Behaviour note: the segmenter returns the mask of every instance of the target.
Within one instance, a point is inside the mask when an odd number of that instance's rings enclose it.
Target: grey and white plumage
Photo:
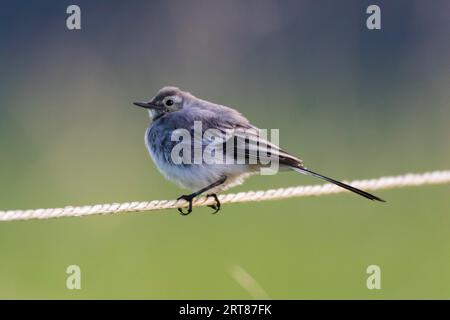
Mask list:
[[[178,129],[187,129],[191,134],[192,140],[188,142],[194,146],[196,141],[203,148],[212,142],[194,134],[194,121],[201,121],[203,133],[209,129],[215,129],[224,133],[228,130],[235,130],[233,135],[239,135],[240,130],[251,132],[250,139],[257,141],[256,148],[263,146],[270,148],[269,156],[277,156],[281,170],[291,169],[298,172],[315,176],[338,185],[372,200],[384,201],[379,198],[366,192],[306,169],[300,159],[282,150],[277,146],[260,137],[258,128],[254,126],[239,112],[231,108],[200,99],[175,87],[163,87],[149,102],[135,102],[134,104],[148,109],[149,115],[152,121],[145,134],[145,144],[158,170],[168,179],[182,187],[196,192],[180,197],[190,202],[188,212],[192,212],[192,198],[204,192],[215,197],[217,204],[213,207],[218,211],[220,204],[215,194],[231,187],[242,183],[248,176],[257,172],[264,165],[262,160],[255,164],[221,163],[206,164],[208,163],[175,164],[171,156],[171,151],[178,142],[172,140],[172,133]],[[254,154],[248,151],[249,145],[236,143],[232,152],[224,152],[226,157],[235,157],[239,155],[250,158]]]

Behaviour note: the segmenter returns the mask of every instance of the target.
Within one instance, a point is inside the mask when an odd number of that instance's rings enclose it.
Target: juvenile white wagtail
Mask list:
[[[262,153],[276,158],[281,169],[290,169],[305,174],[317,177],[337,185],[371,200],[384,201],[376,196],[343,183],[317,173],[305,168],[302,161],[281,149],[261,136],[258,129],[236,110],[200,99],[175,87],[163,87],[149,102],[135,102],[134,105],[148,109],[149,115],[152,121],[145,134],[145,144],[154,162],[161,173],[168,179],[176,183],[181,187],[195,191],[191,194],[178,197],[190,203],[186,212],[179,208],[181,214],[186,215],[192,212],[192,202],[195,197],[203,193],[215,199],[215,205],[211,206],[216,212],[220,210],[220,204],[216,193],[242,183],[245,178],[266,166],[267,162],[226,162],[211,163],[203,159],[199,162],[193,161],[180,163],[174,160],[173,153],[174,148],[179,142],[173,138],[173,133],[178,130],[183,129],[190,134],[189,142],[194,154],[197,147],[204,151],[207,146],[211,144],[211,139],[203,134],[209,129],[213,129],[224,134],[223,150],[225,159],[233,158],[235,160],[241,155],[247,160],[262,160]],[[244,132],[253,132],[245,137],[245,143],[231,143],[233,150],[226,143],[239,137],[240,130]],[[201,123],[201,134],[194,132],[196,121]],[[230,130],[234,130],[232,135],[226,135]],[[193,155],[189,155],[189,161]]]

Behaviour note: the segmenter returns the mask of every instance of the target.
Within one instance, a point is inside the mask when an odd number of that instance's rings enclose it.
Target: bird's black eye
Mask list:
[[[169,100],[166,100],[165,104],[168,106],[172,106],[174,103],[175,102],[171,99],[167,99]]]

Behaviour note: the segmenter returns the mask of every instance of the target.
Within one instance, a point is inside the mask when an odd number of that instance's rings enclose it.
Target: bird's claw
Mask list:
[[[183,195],[178,198],[177,199],[177,200],[181,200],[182,199],[188,202],[188,207],[187,211],[183,211],[183,208],[177,208],[180,214],[186,216],[184,215],[189,215],[192,211],[192,202],[194,197],[190,195]]]
[[[210,198],[208,197],[213,197],[215,199],[216,203],[212,205],[207,206],[211,208],[216,211],[213,212],[213,214],[216,214],[219,210],[220,212],[221,204],[216,194],[209,194],[205,197]]]
[[[184,200],[188,202],[188,206],[187,211],[183,211],[183,208],[177,208],[177,209],[181,215],[189,215],[192,211],[192,204],[194,197],[195,196],[189,195],[183,195],[176,199],[179,200]],[[221,204],[216,194],[209,194],[205,197],[210,198],[208,197],[213,197],[216,203],[212,205],[208,205],[208,207],[212,208],[214,210],[213,214],[216,214],[219,210],[220,212]]]

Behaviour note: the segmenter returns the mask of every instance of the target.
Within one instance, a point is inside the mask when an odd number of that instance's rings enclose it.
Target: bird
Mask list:
[[[210,206],[216,214],[221,208],[221,204],[218,198],[217,194],[232,187],[243,183],[245,179],[266,167],[268,158],[277,160],[281,171],[293,171],[315,177],[331,183],[371,200],[385,202],[384,200],[374,195],[306,168],[302,160],[284,150],[261,135],[260,130],[238,111],[233,108],[211,102],[198,98],[192,94],[173,86],[166,86],[159,90],[150,100],[141,102],[132,102],[136,106],[147,109],[151,122],[145,133],[145,145],[158,170],[169,180],[175,183],[182,188],[192,190],[192,193],[180,196],[177,200],[184,199],[187,203],[187,210],[177,208],[181,215],[189,215],[192,211],[192,203],[195,197],[205,193],[207,198],[212,197],[215,203]],[[222,147],[224,162],[191,161],[196,150],[204,151],[207,146],[215,143]],[[173,152],[179,143],[184,143],[187,147],[178,155],[186,161],[175,161]],[[187,132],[190,136],[182,142],[173,137],[176,132]],[[235,143],[242,138],[240,132],[250,132],[245,138],[243,143]],[[214,139],[204,136],[208,130],[216,132]],[[196,122],[201,124],[201,133],[196,132]],[[234,161],[239,157],[244,158],[245,163]]]

